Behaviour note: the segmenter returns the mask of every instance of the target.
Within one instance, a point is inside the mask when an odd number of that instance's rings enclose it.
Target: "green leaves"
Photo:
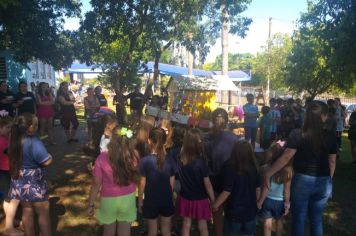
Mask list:
[[[39,59],[58,68],[70,64],[73,56],[71,53],[71,37],[70,33],[63,30],[64,16],[78,16],[80,13],[80,2],[73,0],[17,0],[11,3],[6,1],[0,4],[0,50],[9,50],[13,53],[16,60],[23,63],[30,61],[34,59]]]
[[[354,1],[337,0],[321,0],[317,1],[309,1],[308,12],[302,15],[299,30],[294,37],[293,54],[290,59],[287,70],[288,74],[287,81],[296,92],[305,90],[312,96],[332,90],[336,88],[341,88],[344,92],[350,90],[356,81],[355,73],[356,71],[356,56],[354,52],[356,49],[356,29],[355,25],[356,19],[356,10]]]

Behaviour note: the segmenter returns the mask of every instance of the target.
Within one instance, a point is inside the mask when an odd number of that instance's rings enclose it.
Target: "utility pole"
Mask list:
[[[270,17],[269,20],[269,24],[268,41],[268,57],[267,74],[267,86],[266,99],[268,103],[269,101],[270,97],[270,70],[271,60],[270,56],[271,40],[271,35],[272,21],[272,17]]]

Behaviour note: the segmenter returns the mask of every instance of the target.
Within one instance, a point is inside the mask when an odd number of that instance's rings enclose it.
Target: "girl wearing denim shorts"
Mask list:
[[[288,165],[282,169],[275,174],[270,180],[271,184],[271,188],[269,189],[264,186],[257,204],[259,209],[261,209],[260,213],[264,221],[264,235],[268,236],[272,235],[272,220],[275,219],[276,221],[276,235],[279,236],[283,235],[283,222],[282,220],[283,216],[288,214],[290,206],[290,190],[292,175],[292,170],[291,165]],[[262,168],[265,169],[271,166],[282,154],[284,150],[283,145],[285,143],[280,141],[273,144],[265,153],[265,157],[268,163]]]
[[[136,220],[136,201],[135,197],[136,185],[138,178],[138,156],[133,147],[131,137],[133,133],[129,130],[124,128],[120,129],[117,128],[113,130],[110,142],[108,145],[108,152],[102,152],[95,161],[95,165],[93,171],[93,179],[89,198],[88,215],[93,217],[95,206],[95,199],[101,188],[100,197],[100,205],[96,211],[96,217],[100,224],[104,225],[103,236],[114,236],[116,232],[121,236],[129,236],[131,223]]]

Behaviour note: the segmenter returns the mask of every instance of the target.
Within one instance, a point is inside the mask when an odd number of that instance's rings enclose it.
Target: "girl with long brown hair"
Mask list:
[[[208,234],[207,220],[210,220],[212,216],[210,207],[210,203],[214,202],[215,200],[214,192],[209,177],[209,169],[203,157],[203,144],[200,130],[192,128],[194,129],[187,130],[184,137],[182,149],[180,157],[180,162],[178,166],[178,174],[181,185],[181,190],[178,196],[176,205],[178,214],[183,217],[182,234],[184,236],[189,236],[190,234],[191,223],[192,219],[197,220],[199,231],[201,236],[207,236]]]
[[[173,188],[175,177],[175,171],[173,163],[171,163],[170,159],[166,159],[166,152],[164,146],[166,139],[166,135],[164,130],[160,128],[153,128],[149,134],[149,138],[150,154],[142,158],[140,162],[140,173],[141,175],[139,189],[139,211],[143,214],[143,218],[147,220],[148,224],[148,235],[157,235],[158,229],[157,222],[160,217],[160,231],[163,236],[167,236],[171,235],[171,218],[174,213],[173,196]]]
[[[132,140],[132,131],[124,128],[119,129],[117,127],[113,132],[108,147],[108,152],[103,152],[97,157],[93,171],[93,178],[89,197],[88,216],[94,216],[95,200],[100,190],[100,206],[96,212],[96,217],[99,222],[104,225],[103,236],[114,236],[116,231],[119,236],[130,236],[130,225],[136,218],[136,197],[135,199],[136,184],[138,180],[138,155],[134,148]]]
[[[266,186],[270,189],[270,178],[277,172],[286,166],[293,159],[293,170],[294,172],[291,189],[292,230],[291,235],[295,236],[304,235],[305,217],[309,216],[311,235],[318,236],[323,236],[323,211],[327,202],[331,195],[332,187],[332,178],[334,174],[336,166],[337,141],[334,133],[325,129],[324,122],[327,120],[328,108],[325,103],[315,101],[309,104],[307,108],[304,123],[301,129],[296,129],[291,132],[288,138],[286,148],[281,157],[267,170],[264,180]]]
[[[30,236],[35,236],[34,213],[38,213],[38,222],[41,234],[42,236],[51,236],[48,195],[47,185],[43,175],[43,168],[51,164],[52,160],[51,156],[47,151],[42,142],[36,135],[38,127],[38,120],[35,115],[28,113],[24,113],[15,119],[11,132],[11,136],[9,148],[10,167],[11,181],[9,193],[9,198],[20,200],[23,208],[22,220],[25,231],[25,235]]]
[[[213,210],[217,211],[222,204],[226,201],[225,207],[224,224],[224,235],[229,236],[238,235],[241,233],[245,235],[255,235],[256,231],[257,200],[257,198],[260,194],[261,179],[258,173],[257,166],[253,149],[251,145],[248,141],[244,140],[245,141],[238,141],[233,147],[231,157],[224,166],[222,171],[223,175],[223,191],[217,198],[213,206]]]

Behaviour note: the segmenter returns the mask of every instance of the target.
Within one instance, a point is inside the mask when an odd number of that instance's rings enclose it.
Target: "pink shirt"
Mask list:
[[[101,189],[101,197],[115,197],[125,195],[132,193],[136,191],[136,184],[132,183],[127,186],[120,186],[116,183],[114,182],[113,175],[113,171],[109,161],[109,158],[108,153],[104,152],[97,157],[93,171],[93,176],[97,178],[101,179],[102,184]]]
[[[3,152],[8,148],[9,142],[9,138],[5,136],[0,136],[0,170],[5,171],[9,171],[9,160],[8,155]]]

